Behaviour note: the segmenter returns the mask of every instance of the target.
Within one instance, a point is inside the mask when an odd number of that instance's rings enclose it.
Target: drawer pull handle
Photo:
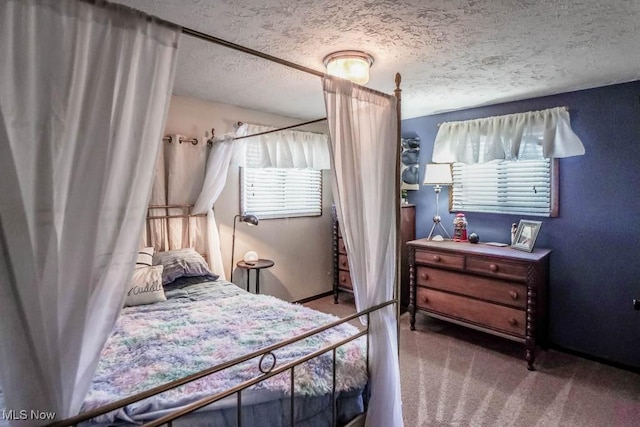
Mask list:
[[[426,304],[430,303],[429,302],[429,298],[425,296],[423,298],[423,302]]]
[[[494,272],[498,271],[498,266],[495,264],[490,264],[489,267],[490,270]]]
[[[420,275],[422,279],[427,280],[428,280],[429,277],[427,273],[421,273],[421,275]]]
[[[511,298],[514,300],[517,300],[519,296],[517,292],[515,291],[510,291],[509,293]]]
[[[344,267],[348,264],[347,263],[346,261],[341,261],[341,263],[340,263],[342,267]]]
[[[439,262],[441,259],[442,258],[438,255],[434,255],[433,258],[433,259],[435,262]]]
[[[509,323],[511,326],[515,326],[519,323],[518,322],[516,319],[512,318],[509,319]]]
[[[347,281],[345,277],[343,277],[345,276],[341,277],[340,281],[343,283],[347,283],[345,282]]]

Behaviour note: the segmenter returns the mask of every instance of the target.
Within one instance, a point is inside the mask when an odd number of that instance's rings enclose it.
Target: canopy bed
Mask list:
[[[4,58],[0,88],[0,187],[3,197],[0,206],[0,309],[4,313],[0,331],[0,376],[6,407],[56,412],[57,425],[72,425],[123,407],[124,421],[151,421],[148,425],[160,425],[199,409],[234,410],[231,425],[259,425],[266,420],[258,413],[245,415],[244,395],[263,403],[263,396],[243,389],[292,371],[290,388],[267,390],[278,395],[283,414],[277,425],[323,425],[328,418],[335,425],[366,409],[366,425],[402,426],[397,341],[399,224],[400,78],[397,74],[395,96],[384,94],[323,73],[119,6],[99,1],[8,0],[0,5],[0,52]],[[244,357],[233,353],[217,366],[208,351],[192,349],[199,371],[174,381],[181,365],[175,354],[151,367],[168,374],[165,383],[124,399],[95,385],[113,378],[106,366],[127,371],[123,342],[144,341],[144,323],[172,329],[178,342],[192,331],[193,324],[175,325],[170,322],[202,312],[202,327],[224,322],[209,315],[230,303],[225,313],[264,303],[221,280],[212,280],[217,271],[174,277],[157,287],[158,275],[183,261],[156,261],[147,269],[153,284],[144,289],[165,292],[156,302],[130,308],[127,293],[135,264],[153,179],[153,160],[157,155],[173,80],[180,32],[322,77],[330,136],[334,197],[350,264],[358,314],[339,321],[315,313],[282,336],[255,344]],[[176,206],[164,205],[167,215],[150,214],[151,219],[170,220],[180,216],[213,215],[213,204],[226,174],[232,138],[213,145],[201,195],[187,214],[175,214]],[[319,401],[307,401],[295,379],[309,364],[329,361],[329,385],[314,397],[330,399],[329,414],[306,424],[299,408],[317,406]],[[204,394],[177,395],[165,408],[144,399],[172,390],[190,390],[215,379],[224,367],[238,372],[255,371],[257,376],[227,388],[227,380],[217,381],[226,387],[205,390]],[[279,359],[284,348],[318,334],[332,337],[310,349],[294,351],[296,357]],[[362,333],[343,324],[358,317],[366,319],[367,328]],[[341,382],[341,377],[357,376],[363,365],[367,374],[366,389],[362,381]],[[189,415],[203,425],[210,422],[202,411]],[[78,412],[108,402],[102,409],[83,415]],[[140,355],[144,361],[151,344],[143,342]],[[350,364],[354,365],[343,376],[337,368]],[[260,362],[248,370],[244,364],[256,359]],[[289,304],[283,311],[305,311]],[[351,400],[366,406],[354,410]],[[284,313],[268,315],[280,320]],[[136,384],[126,392],[137,393]],[[213,347],[225,345],[213,340]]]

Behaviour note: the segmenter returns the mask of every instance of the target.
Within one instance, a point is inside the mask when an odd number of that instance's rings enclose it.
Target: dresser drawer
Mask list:
[[[462,296],[455,295],[420,287],[417,290],[416,305],[422,309],[460,320],[491,328],[520,337],[525,337],[525,311],[472,299]]]
[[[416,275],[416,282],[419,286],[423,286],[469,296],[489,301],[525,309],[526,305],[526,286],[522,284],[497,280],[488,278],[450,271],[437,269],[418,265]]]
[[[526,281],[528,268],[526,264],[506,261],[502,259],[498,260],[496,259],[474,256],[467,256],[466,263],[466,269],[471,272],[486,274],[494,277],[522,281]]]
[[[348,271],[349,269],[349,265],[347,256],[343,254],[340,254],[338,257],[338,267],[340,270],[344,270]]]
[[[423,250],[415,250],[415,262],[419,264],[425,264],[443,267],[462,269],[464,268],[465,257],[461,255],[447,254],[435,251]]]
[[[352,289],[353,287],[350,276],[349,272],[347,271],[340,270],[338,274],[338,285],[342,287],[346,287]]]
[[[346,256],[346,246],[345,248],[344,242],[342,238],[339,238],[338,241],[338,250],[339,254],[345,254]]]

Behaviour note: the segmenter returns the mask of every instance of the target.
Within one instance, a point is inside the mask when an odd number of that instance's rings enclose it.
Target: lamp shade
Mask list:
[[[357,51],[339,51],[328,55],[324,58],[324,62],[327,72],[327,74],[347,79],[355,83],[362,85],[366,84],[369,80],[369,70],[373,63],[373,58],[369,55],[363,52]]]
[[[451,168],[450,164],[427,164],[425,170],[423,185],[452,185],[452,179]]]
[[[258,225],[259,221],[259,220],[255,215],[251,214],[247,214],[240,217],[240,221],[248,224],[253,226]]]

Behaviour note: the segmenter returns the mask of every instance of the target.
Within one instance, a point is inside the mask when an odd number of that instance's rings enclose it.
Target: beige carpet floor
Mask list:
[[[417,315],[416,331],[410,331],[408,312],[401,315],[400,361],[403,414],[406,427],[441,426],[516,426],[520,427],[575,426],[640,426],[640,375],[555,350],[543,351],[539,349],[535,365],[537,370],[533,372],[526,370],[523,345],[424,316]],[[326,297],[305,304],[313,308],[341,316],[356,312],[351,295],[343,294],[338,305],[333,304],[333,297]]]

